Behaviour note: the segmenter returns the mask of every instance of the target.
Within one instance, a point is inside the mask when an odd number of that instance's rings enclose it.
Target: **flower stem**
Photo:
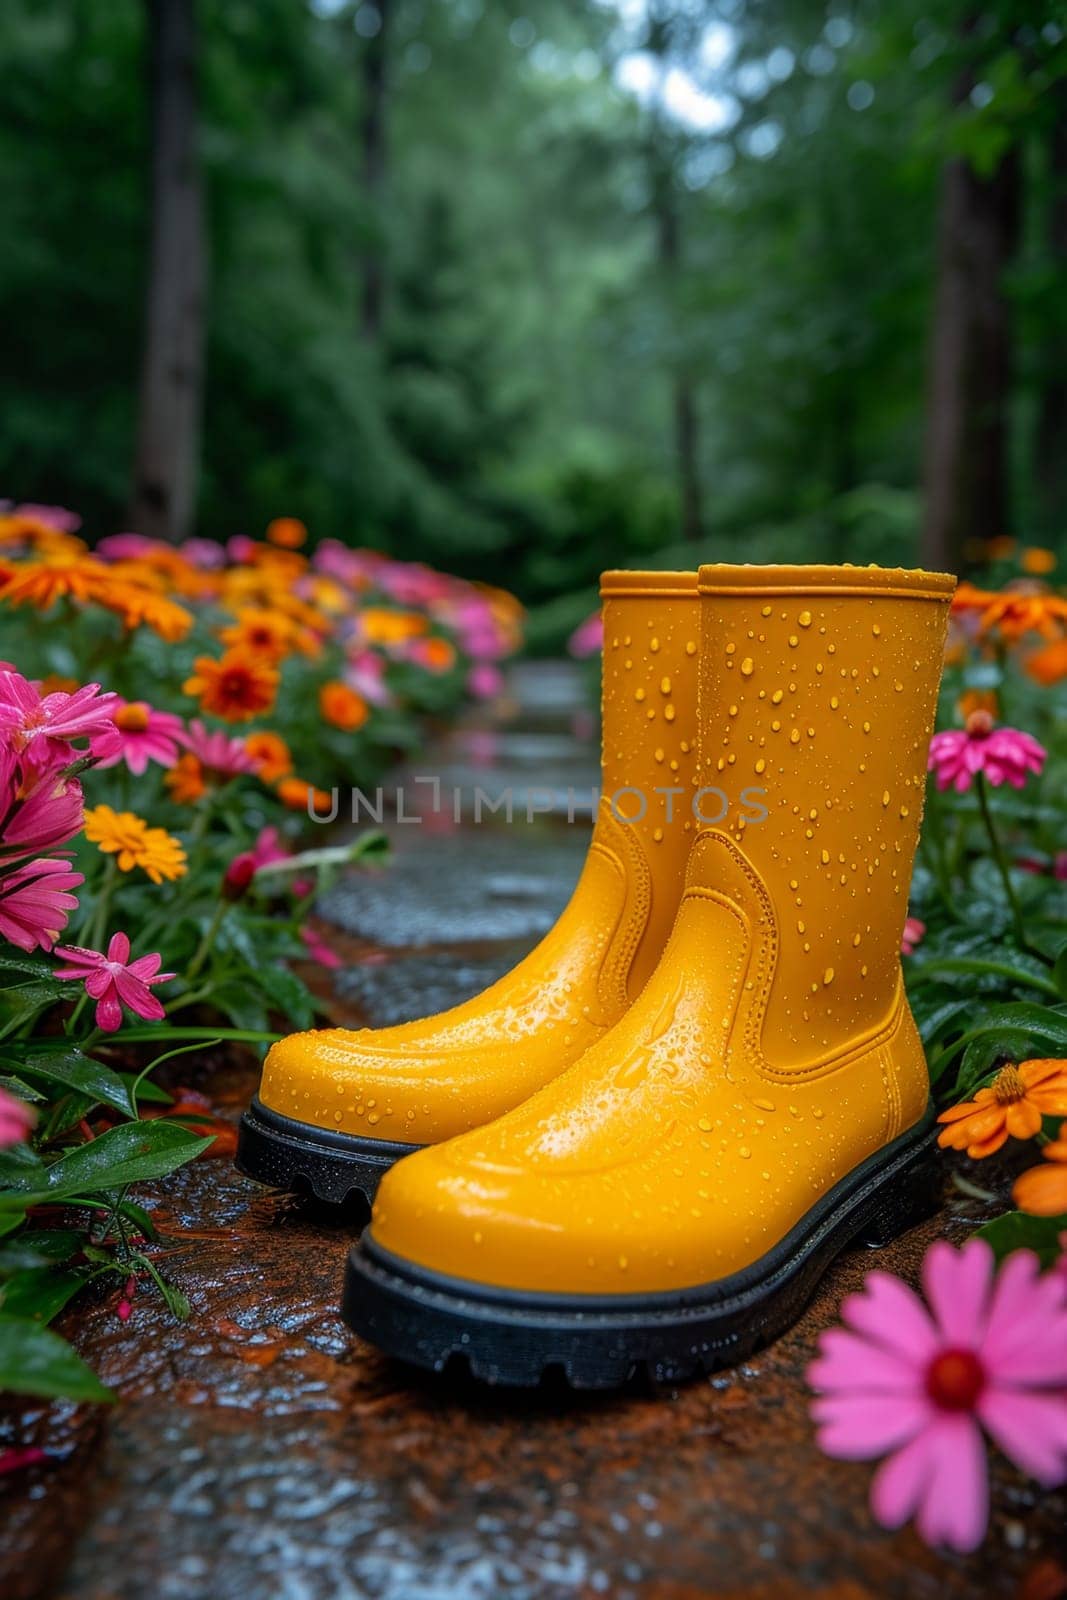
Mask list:
[[[1020,948],[1044,961],[1046,959],[1041,952],[1034,949],[1027,938],[1022,912],[1010,874],[1010,868],[1006,859],[989,803],[988,791],[984,773],[980,771],[975,776],[975,785],[983,822],[990,842],[991,852],[1001,878],[1012,914],[1017,942]]]
[[[217,903],[213,914],[206,928],[196,951],[191,959],[184,975],[187,983],[191,981],[200,970],[211,951],[223,919],[229,908],[228,902],[220,898]]]

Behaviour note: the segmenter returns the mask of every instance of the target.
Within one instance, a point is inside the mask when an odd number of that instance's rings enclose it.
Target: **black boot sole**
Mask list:
[[[342,1311],[353,1330],[388,1354],[437,1373],[454,1358],[464,1359],[474,1377],[491,1384],[529,1388],[558,1373],[576,1390],[615,1389],[644,1372],[655,1382],[676,1382],[737,1363],[778,1337],[798,1319],[820,1278],[840,1251],[857,1242],[879,1247],[936,1212],[943,1197],[943,1175],[932,1148],[932,1112],[920,1124],[860,1165],[819,1201],[776,1247],[750,1266],[722,1280],[677,1291],[613,1296],[590,1296],[513,1290],[445,1276],[393,1256],[366,1234],[348,1257]]]
[[[365,1138],[307,1124],[275,1112],[254,1098],[240,1122],[235,1164],[239,1172],[275,1189],[308,1194],[331,1205],[343,1205],[355,1194],[362,1195],[368,1204],[372,1201],[382,1176],[395,1162],[419,1149],[418,1145]]]

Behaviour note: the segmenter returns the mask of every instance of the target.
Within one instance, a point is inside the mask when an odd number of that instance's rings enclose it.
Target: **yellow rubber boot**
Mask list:
[[[686,856],[695,829],[686,807],[695,776],[699,611],[696,572],[608,572],[601,586],[605,639],[602,696],[602,796],[588,856],[574,894],[554,926],[532,953],[482,994],[440,1015],[377,1031],[332,1029],[292,1035],[274,1046],[266,1059],[260,1093],[242,1122],[237,1160],[241,1170],[278,1188],[308,1187],[323,1200],[341,1202],[354,1189],[371,1198],[382,1173],[400,1157],[499,1117],[567,1068],[622,1017],[654,970],[669,934],[684,883]],[[677,826],[665,820],[677,810]]]
[[[499,1121],[401,1163],[382,1183],[369,1231],[350,1258],[344,1312],[354,1328],[392,1353],[435,1368],[459,1351],[489,1381],[534,1384],[547,1366],[561,1366],[577,1386],[613,1386],[642,1364],[664,1379],[735,1361],[795,1320],[822,1268],[852,1239],[883,1240],[931,1208],[927,1066],[902,988],[899,957],[953,580],[947,576],[870,568],[703,567],[699,808],[713,820],[695,839],[676,923],[658,969],[620,1023],[563,1075]],[[742,787],[763,786],[763,820],[735,802]]]

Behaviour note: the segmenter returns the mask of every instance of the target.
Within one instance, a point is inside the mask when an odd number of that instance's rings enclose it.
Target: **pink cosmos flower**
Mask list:
[[[474,664],[468,673],[466,682],[468,690],[476,699],[491,700],[501,693],[504,685],[504,679],[500,669],[490,662],[481,661]]]
[[[247,752],[243,740],[230,738],[224,731],[209,731],[199,719],[194,719],[186,730],[177,735],[180,742],[199,759],[202,764],[215,777],[227,780],[242,774],[254,772],[257,765]]]
[[[983,1430],[1019,1468],[1048,1488],[1067,1478],[1067,1281],[1057,1273],[1041,1275],[1037,1257],[1025,1249],[1013,1253],[996,1273],[993,1252],[986,1241],[972,1237],[959,1252],[945,1241],[935,1242],[926,1253],[921,1274],[927,1303],[899,1279],[878,1270],[867,1275],[863,1292],[848,1296],[840,1309],[845,1326],[821,1334],[819,1358],[809,1367],[808,1380],[821,1393],[811,1406],[821,1450],[843,1460],[885,1457],[871,1488],[871,1510],[879,1524],[895,1529],[913,1516],[926,1543],[969,1552],[982,1541],[989,1505]]]
[[[36,1123],[37,1114],[33,1107],[0,1088],[0,1149],[8,1148],[25,1140]]]
[[[603,644],[603,623],[601,613],[597,610],[578,626],[569,637],[567,645],[568,652],[577,659],[585,659],[601,652]]]
[[[28,862],[0,879],[0,936],[28,953],[40,947],[49,952],[66,925],[68,914],[77,907],[77,899],[70,891],[83,883],[83,875],[71,870],[67,860],[42,858]]]
[[[132,773],[139,776],[144,774],[150,760],[166,768],[174,767],[178,757],[178,742],[183,730],[182,718],[174,714],[158,711],[143,701],[128,701],[120,699],[112,716],[119,737],[117,743],[112,735],[105,740],[98,737],[91,741],[90,748],[100,768],[112,767],[123,761]]]
[[[911,955],[924,937],[926,930],[926,924],[918,918],[908,917],[905,921],[901,945],[901,955]]]
[[[1030,773],[1040,774],[1048,753],[1030,734],[1006,727],[996,728],[988,711],[978,710],[969,715],[964,729],[936,733],[931,740],[928,758],[928,769],[935,772],[938,790],[943,791],[951,785],[959,792],[968,791],[976,773],[983,772],[991,785],[997,787],[1006,782],[1016,789],[1022,789]]]
[[[82,686],[73,693],[57,691],[41,697],[38,689],[17,671],[0,671],[0,732],[8,735],[16,751],[31,750],[34,759],[69,755],[69,743],[79,738],[110,740],[117,745],[118,737],[113,721],[113,714],[118,704],[118,695],[103,692],[97,682]]]
[[[49,851],[65,843],[81,829],[84,815],[82,790],[79,782],[68,776],[53,762],[44,769],[27,768],[11,748],[0,748],[0,859]]]
[[[130,942],[126,933],[118,932],[111,937],[106,954],[75,946],[58,946],[56,952],[67,964],[55,970],[56,978],[83,981],[88,996],[97,1001],[95,1016],[96,1026],[104,1031],[114,1032],[121,1026],[123,1003],[141,1019],[160,1020],[166,1015],[162,1004],[150,991],[150,985],[171,981],[177,974],[159,972],[162,957],[156,952],[130,962]]]

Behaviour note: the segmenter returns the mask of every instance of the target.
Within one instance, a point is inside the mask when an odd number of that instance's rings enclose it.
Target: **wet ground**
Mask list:
[[[0,1411],[0,1443],[44,1446],[49,1460],[0,1480],[0,1596],[13,1600],[491,1600],[566,1596],[677,1600],[739,1596],[898,1597],[1010,1596],[1046,1600],[1067,1594],[1064,1495],[1040,1497],[1003,1461],[995,1467],[991,1535],[978,1557],[942,1559],[909,1533],[882,1534],[866,1514],[867,1467],[825,1461],[813,1446],[803,1374],[818,1334],[874,1259],[858,1252],[838,1263],[800,1325],[752,1363],[674,1392],[633,1391],[583,1402],[560,1392],[496,1394],[456,1379],[429,1380],[354,1342],[336,1313],[343,1258],[358,1222],[267,1194],[214,1159],[176,1175],[154,1194],[155,1217],[170,1238],[164,1268],[193,1304],[192,1318],[180,1325],[146,1292],[122,1324],[112,1298],[80,1306],[60,1325],[122,1397],[113,1410],[59,1405]],[[449,1003],[482,987],[550,924],[577,871],[588,828],[559,821],[455,827],[450,792],[443,810],[419,824],[393,824],[398,856],[388,878],[342,884],[322,907],[348,964],[336,977],[338,1015],[384,1023]],[[520,680],[521,718],[511,731],[470,730],[449,740],[419,767],[471,796],[474,786],[513,790],[519,818],[531,783],[565,815],[568,787],[590,786],[594,754],[566,731],[576,685],[568,672],[541,672]],[[255,1086],[254,1070],[237,1058],[203,1065],[191,1081],[235,1119]],[[943,1217],[880,1253],[877,1264],[913,1277],[925,1245],[940,1231],[960,1232],[977,1207],[956,1197]]]

